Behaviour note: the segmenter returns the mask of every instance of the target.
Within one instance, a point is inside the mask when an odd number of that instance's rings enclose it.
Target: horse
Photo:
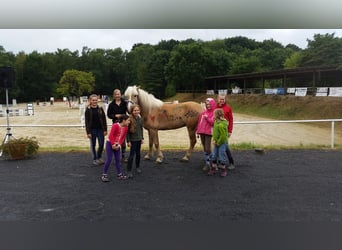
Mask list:
[[[168,130],[177,129],[186,126],[187,128],[190,144],[189,148],[186,152],[185,156],[180,160],[184,162],[188,162],[192,152],[196,143],[196,133],[198,120],[200,115],[203,110],[203,106],[200,104],[192,101],[180,103],[165,103],[153,95],[134,85],[135,86],[128,86],[124,93],[127,103],[127,108],[130,113],[133,104],[139,104],[141,111],[141,116],[143,120],[143,126],[148,131],[149,141],[149,148],[147,153],[144,158],[146,160],[150,160],[153,156],[153,144],[157,154],[156,163],[162,163],[164,157],[160,148],[159,141],[158,130]]]

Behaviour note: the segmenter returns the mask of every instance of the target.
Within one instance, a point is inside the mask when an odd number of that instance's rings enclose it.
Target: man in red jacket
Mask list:
[[[218,96],[216,108],[220,108],[223,109],[225,118],[228,122],[228,137],[230,137],[232,133],[233,129],[233,114],[232,109],[226,102],[226,95],[222,94],[219,94]],[[229,162],[229,166],[227,167],[230,171],[231,170],[235,168],[234,164],[234,160],[232,156],[231,152],[228,145],[227,150],[227,155]]]

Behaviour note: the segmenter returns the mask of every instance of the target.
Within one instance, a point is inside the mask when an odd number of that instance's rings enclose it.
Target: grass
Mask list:
[[[244,143],[229,144],[229,147],[233,150],[253,150],[257,149],[272,150],[298,149],[310,149],[329,150],[331,149],[331,145],[307,144],[302,144],[290,146],[278,145],[270,144],[272,145],[266,145],[256,144],[248,142],[242,142]],[[89,147],[46,147],[44,148],[40,148],[39,153],[57,152],[89,152]],[[172,151],[187,150],[188,146],[163,145],[161,148],[162,151]],[[334,150],[342,150],[342,144],[334,144]],[[143,144],[142,151],[148,151],[148,146]],[[202,147],[195,147],[194,151],[202,151]]]

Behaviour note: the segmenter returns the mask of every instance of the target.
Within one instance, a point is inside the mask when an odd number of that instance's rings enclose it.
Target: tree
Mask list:
[[[298,52],[294,52],[290,57],[285,60],[284,64],[284,68],[287,69],[296,68],[300,66],[300,63],[302,59],[302,54],[299,50]]]
[[[59,85],[57,89],[57,92],[63,96],[75,96],[79,97],[83,95],[88,95],[94,90],[95,78],[92,73],[85,72],[76,70],[66,70],[61,78],[59,82]]]
[[[332,65],[342,65],[342,38],[337,38],[334,33],[330,34],[324,34],[326,35],[316,34],[314,35],[314,39],[312,40],[307,39],[308,43],[307,49],[304,50],[302,55],[301,62],[301,66],[309,66]]]
[[[208,55],[205,52],[201,44],[195,43],[191,43],[189,44],[180,44],[172,51],[170,59],[166,67],[166,79],[171,83],[175,85],[177,90],[182,90],[191,88],[193,93],[198,85],[203,82],[206,75],[206,68]]]

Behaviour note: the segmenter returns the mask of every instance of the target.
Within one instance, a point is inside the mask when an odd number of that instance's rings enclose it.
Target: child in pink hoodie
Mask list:
[[[214,123],[214,110],[216,106],[216,101],[212,98],[207,98],[205,101],[205,109],[201,114],[198,122],[196,134],[200,137],[201,143],[203,147],[204,155],[205,166],[203,167],[203,171],[207,171],[210,167],[210,163],[211,148],[212,130]]]

